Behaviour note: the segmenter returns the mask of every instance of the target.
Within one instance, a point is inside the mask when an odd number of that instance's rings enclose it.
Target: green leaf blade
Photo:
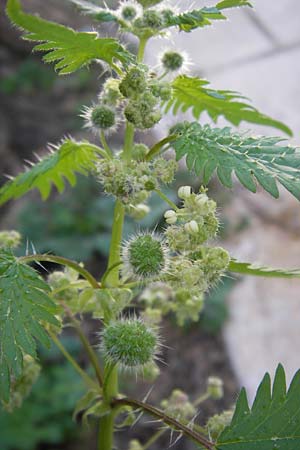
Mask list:
[[[217,450],[294,450],[299,448],[300,442],[300,372],[297,372],[291,383],[288,393],[286,393],[285,375],[284,370],[280,364],[277,369],[271,396],[271,389],[270,376],[266,374],[257,392],[255,400],[251,409],[247,408],[246,403],[246,394],[244,388],[241,393],[231,424],[223,430],[215,446]]]
[[[198,175],[203,174],[203,180],[206,184],[212,176],[215,170],[221,183],[226,187],[232,188],[231,176],[234,172],[244,186],[252,192],[256,192],[256,183],[260,184],[263,188],[275,198],[279,197],[278,183],[286,188],[300,201],[300,150],[296,147],[277,145],[282,142],[282,138],[256,137],[251,137],[241,133],[234,132],[229,128],[213,128],[208,125],[201,126],[198,122],[189,123],[185,122],[171,129],[171,133],[178,132],[178,137],[171,144],[175,151],[178,160],[185,156],[188,169],[193,171]]]
[[[291,137],[292,131],[285,124],[270,117],[260,112],[250,104],[246,103],[244,97],[237,93],[232,91],[216,90],[208,88],[209,83],[205,80],[180,74],[172,83],[172,99],[167,102],[165,106],[165,111],[172,111],[174,115],[180,111],[185,112],[190,110],[197,121],[205,110],[215,123],[222,116],[233,125],[238,126],[243,121],[260,125],[273,127],[282,131]]]
[[[240,274],[245,275],[249,275],[262,277],[275,278],[300,278],[300,269],[286,269],[269,267],[261,266],[261,265],[238,261],[232,258],[228,267],[228,271],[231,272]]]
[[[48,52],[44,59],[45,62],[56,62],[55,67],[59,74],[69,74],[89,64],[95,60],[102,60],[116,70],[115,61],[124,65],[134,60],[134,56],[114,39],[110,38],[99,38],[97,33],[93,32],[77,32],[68,27],[45,20],[37,16],[24,13],[19,0],[8,0],[6,12],[12,23],[25,32],[24,39],[38,42],[35,50]]]
[[[37,188],[40,192],[43,200],[46,200],[50,195],[52,183],[56,186],[61,193],[65,185],[65,179],[69,181],[72,186],[76,183],[76,177],[75,172],[86,175],[89,171],[93,170],[100,149],[96,146],[85,141],[77,142],[71,139],[66,139],[57,147],[53,147],[50,153],[26,171],[4,185],[0,190],[0,205],[11,199],[19,198],[31,190]]]
[[[253,5],[247,0],[223,0],[216,5],[216,9],[217,8],[220,10],[231,8],[247,6],[253,8]]]
[[[10,382],[11,378],[17,378],[22,374],[23,354],[29,354],[36,357],[36,345],[35,338],[45,345],[49,345],[50,341],[48,335],[44,329],[45,324],[57,326],[60,324],[55,317],[57,309],[55,305],[48,295],[49,291],[49,287],[39,276],[35,270],[18,261],[12,254],[10,250],[2,250],[0,256],[0,400],[9,401]]]

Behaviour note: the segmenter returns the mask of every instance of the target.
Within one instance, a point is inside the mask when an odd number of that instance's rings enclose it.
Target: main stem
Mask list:
[[[108,264],[108,268],[115,265],[115,269],[111,270],[106,279],[107,285],[114,286],[118,286],[119,282],[119,265],[117,264],[120,260],[120,246],[122,238],[124,220],[125,216],[125,210],[123,205],[118,199],[115,205],[113,226]],[[114,424],[116,413],[114,410],[104,416],[100,420],[99,429],[98,450],[112,450],[113,446]],[[103,398],[105,403],[110,404],[112,399],[118,395],[118,376],[117,367],[111,370],[111,366],[107,365],[104,369],[104,380],[106,380],[105,385],[103,388]],[[124,140],[123,158],[126,162],[130,162],[133,143],[134,141],[134,126],[128,122],[127,122]],[[147,43],[147,39],[141,39],[138,50],[137,61],[142,63],[144,56],[145,47]]]

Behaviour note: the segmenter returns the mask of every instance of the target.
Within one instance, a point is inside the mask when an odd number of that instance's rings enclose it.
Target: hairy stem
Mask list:
[[[120,248],[122,237],[125,214],[125,210],[123,205],[118,199],[115,206],[114,217],[108,264],[108,267],[109,272],[106,278],[106,283],[114,287],[119,286],[119,267],[118,263],[120,260]],[[98,446],[99,450],[112,450],[113,444],[114,423],[116,411],[112,411],[100,419],[99,429]],[[103,389],[103,397],[105,402],[110,403],[112,398],[118,396],[118,376],[117,367],[111,368],[110,364],[106,364],[104,372],[105,385]],[[123,159],[130,163],[132,152],[132,148],[134,140],[135,128],[131,123],[127,122],[124,140]],[[145,47],[147,43],[147,39],[141,39],[138,50],[137,61],[142,63],[144,55]],[[111,270],[109,270],[110,267],[115,267]]]
[[[146,156],[146,160],[149,161],[151,160],[158,154],[162,151],[166,151],[169,147],[168,147],[163,150],[162,150],[165,145],[168,144],[176,139],[178,136],[174,134],[175,135],[172,135],[168,136],[155,144],[150,150]]]
[[[208,450],[214,450],[214,443],[208,440],[208,439],[197,432],[189,428],[188,426],[181,423],[175,419],[165,414],[165,413],[149,404],[136,400],[129,398],[121,398],[123,399],[114,398],[111,403],[112,407],[117,407],[123,405],[131,406],[135,408],[141,409],[148,413],[152,416],[160,420],[171,428],[176,430],[180,432],[185,436],[194,442],[202,446]]]
[[[63,257],[45,254],[46,255],[40,254],[35,254],[33,255],[29,255],[18,258],[19,261],[27,263],[32,262],[38,261],[43,262],[50,262],[58,264],[72,268],[80,274],[90,283],[93,288],[98,289],[102,287],[93,276],[85,269],[79,264],[74,261],[68,259]]]
[[[100,133],[100,139],[102,144],[104,148],[108,158],[112,159],[113,154],[108,144],[106,139],[105,134],[102,130]]]
[[[86,372],[81,368],[75,360],[66,349],[60,341],[55,334],[50,331],[48,331],[49,334],[51,338],[55,344],[68,361],[70,362],[73,367],[82,378],[84,380],[88,387],[93,388],[97,387],[97,386],[94,380],[88,376]]]
[[[65,309],[66,313],[75,329],[86,352],[89,359],[94,369],[98,382],[101,387],[103,386],[103,378],[100,366],[99,365],[98,359],[96,354],[90,344],[87,338],[83,332],[80,326],[80,324],[69,309],[63,302],[62,305]]]
[[[177,205],[168,198],[164,193],[157,189],[155,191],[157,194],[158,195],[167,203],[176,211],[178,209]]]

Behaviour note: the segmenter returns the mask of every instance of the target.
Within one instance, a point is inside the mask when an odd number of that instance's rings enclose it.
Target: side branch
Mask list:
[[[90,273],[79,264],[74,261],[70,260],[66,258],[54,255],[46,254],[32,254],[34,255],[29,255],[17,258],[19,261],[26,263],[37,261],[46,262],[50,262],[70,267],[76,271],[84,277],[91,285],[95,289],[100,289],[101,285],[97,281]]]
[[[202,445],[205,449],[210,450],[214,450],[214,443],[210,441],[200,434],[189,428],[175,419],[165,414],[165,413],[149,404],[144,402],[129,398],[116,398],[111,401],[111,406],[115,407],[124,405],[129,406],[136,408],[142,409],[147,412],[152,416],[159,419],[164,423],[176,430],[181,432],[182,434],[196,443]]]

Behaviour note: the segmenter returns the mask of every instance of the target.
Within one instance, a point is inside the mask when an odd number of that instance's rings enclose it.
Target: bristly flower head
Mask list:
[[[93,130],[96,134],[102,131],[106,133],[110,133],[116,131],[118,124],[118,120],[115,109],[109,105],[103,104],[95,104],[90,107],[84,107],[81,116],[85,121],[85,128],[89,128]]]
[[[131,238],[124,246],[122,250],[123,270],[123,277],[135,279],[135,280],[152,279],[159,278],[168,269],[169,261],[168,249],[162,237],[153,233],[141,233]]]
[[[124,369],[133,369],[138,371],[146,365],[152,362],[156,359],[159,352],[159,337],[157,331],[144,323],[140,318],[135,318],[122,319],[112,322],[106,326],[101,334],[101,349],[107,362],[113,364],[117,364]]]
[[[143,9],[142,7],[137,1],[133,0],[125,0],[121,1],[119,6],[115,13],[120,20],[127,22],[131,22],[139,17],[141,17],[143,13]]]
[[[191,62],[188,54],[184,51],[180,51],[172,49],[164,49],[159,55],[159,63],[163,70],[168,72],[175,73],[185,73],[189,72],[189,69],[192,63]]]

